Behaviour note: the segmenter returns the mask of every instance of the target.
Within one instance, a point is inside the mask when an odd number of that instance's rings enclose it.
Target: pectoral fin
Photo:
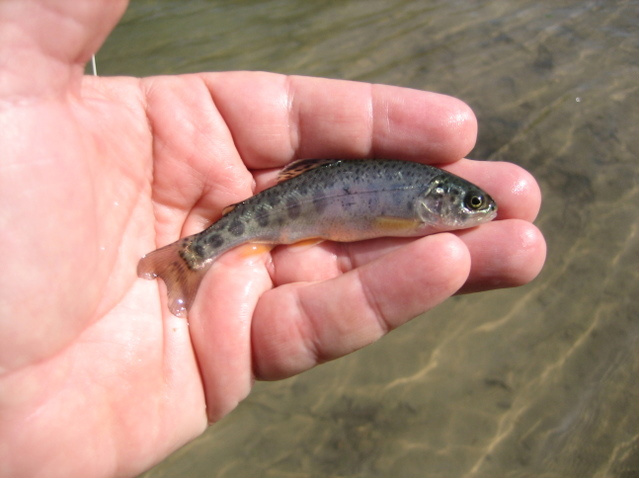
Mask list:
[[[400,231],[411,231],[415,229],[420,225],[420,221],[414,219],[402,218],[387,216],[379,216],[375,221],[375,226],[380,230],[389,233],[396,233]]]

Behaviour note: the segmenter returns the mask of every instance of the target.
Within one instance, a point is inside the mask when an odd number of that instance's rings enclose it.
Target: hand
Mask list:
[[[394,87],[260,73],[218,73],[140,79],[82,77],[82,68],[120,16],[124,2],[3,2],[0,6],[0,58],[11,59],[0,67],[0,264],[0,476],[132,476],[151,466],[229,412],[248,394],[253,380],[287,377],[360,348],[456,293],[519,285],[536,277],[545,257],[544,239],[532,223],[540,204],[540,191],[530,175],[512,164],[457,160],[469,152],[475,142],[476,122],[468,106],[450,97]],[[500,205],[498,220],[472,230],[430,236],[416,240],[382,239],[350,244],[325,243],[314,247],[286,247],[251,255],[241,248],[223,255],[205,277],[187,321],[168,314],[163,283],[136,278],[136,265],[142,254],[206,227],[226,207],[272,184],[276,171],[293,159],[312,157],[384,157],[440,164],[486,189]]]

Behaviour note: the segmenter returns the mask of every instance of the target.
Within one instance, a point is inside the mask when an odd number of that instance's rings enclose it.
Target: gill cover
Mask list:
[[[457,228],[463,226],[478,216],[483,216],[487,214],[492,214],[497,210],[490,196],[474,185],[460,178],[448,176],[442,176],[433,179],[430,185],[418,199],[417,212],[421,221],[443,226]]]

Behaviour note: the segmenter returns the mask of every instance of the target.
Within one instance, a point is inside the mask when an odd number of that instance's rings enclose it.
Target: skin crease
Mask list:
[[[9,0],[0,3],[0,59],[0,88],[0,262],[4,265],[0,281],[0,477],[89,477],[134,476],[155,464],[230,411],[248,394],[254,379],[281,379],[358,349],[456,293],[520,285],[535,278],[545,259],[545,242],[532,223],[540,206],[540,190],[532,177],[516,165],[458,160],[473,148],[477,126],[470,107],[451,97],[395,87],[260,73],[240,72],[145,78],[82,78],[83,66],[116,23],[126,5],[123,1]],[[283,247],[253,255],[234,250],[221,257],[207,274],[187,321],[167,314],[163,283],[136,278],[136,265],[142,254],[206,227],[227,206],[271,185],[277,170],[294,159],[307,157],[385,157],[438,164],[486,189],[500,206],[498,220],[472,230],[411,240],[383,239],[347,244]]]

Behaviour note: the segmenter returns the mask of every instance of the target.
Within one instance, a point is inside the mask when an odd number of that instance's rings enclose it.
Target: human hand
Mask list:
[[[39,2],[5,2],[0,5],[0,57],[13,60],[0,69],[0,226],[0,261],[4,269],[0,282],[0,476],[131,476],[151,466],[225,414],[249,393],[253,380],[284,378],[357,349],[456,293],[525,284],[538,273],[546,254],[542,236],[532,224],[540,204],[540,191],[531,176],[514,165],[460,160],[474,145],[477,124],[468,106],[450,97],[393,87],[259,73],[222,73],[139,79],[82,77],[82,67],[120,16],[124,2],[64,2],[43,0]],[[412,240],[390,238],[347,244],[326,243],[311,247],[284,247],[252,256],[235,249],[221,257],[205,277],[187,321],[168,314],[162,282],[137,279],[135,267],[142,254],[206,227],[226,207],[272,184],[278,169],[298,157],[383,157],[436,163],[486,189],[499,205],[499,219],[475,229]]]

